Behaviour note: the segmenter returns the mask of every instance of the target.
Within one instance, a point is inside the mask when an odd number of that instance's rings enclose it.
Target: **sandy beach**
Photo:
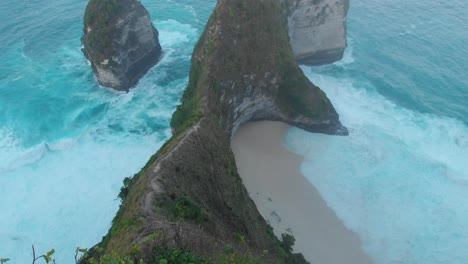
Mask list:
[[[289,126],[279,122],[256,122],[245,125],[238,130],[231,143],[240,174],[249,193],[263,217],[272,225],[276,234],[291,233],[296,238],[295,251],[303,253],[306,259],[311,263],[328,264],[355,264],[372,263],[369,257],[363,252],[359,238],[355,233],[347,229],[332,209],[328,207],[313,185],[301,174],[300,167],[303,158],[291,153],[283,146],[283,137]]]

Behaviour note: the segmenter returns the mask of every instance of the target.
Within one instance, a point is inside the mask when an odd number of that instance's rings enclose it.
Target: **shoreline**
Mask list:
[[[302,175],[300,168],[303,158],[288,151],[283,145],[283,138],[290,125],[278,122],[262,121],[242,125],[232,138],[231,147],[234,153],[239,173],[247,190],[262,216],[274,229],[275,234],[280,237],[282,232],[292,234],[296,240],[293,251],[302,253],[307,260],[312,263],[337,264],[349,263],[364,264],[372,263],[369,257],[363,252],[359,238],[356,233],[346,228],[344,224],[326,203],[312,184]]]

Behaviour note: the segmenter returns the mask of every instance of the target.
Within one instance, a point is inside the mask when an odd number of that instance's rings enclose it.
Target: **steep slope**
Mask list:
[[[347,131],[340,123],[336,112],[324,93],[307,79],[298,66],[289,43],[285,3],[278,0],[220,0],[217,5],[193,53],[189,84],[182,98],[182,103],[174,113],[171,124],[175,135],[150,160],[144,169],[131,179],[127,179],[121,193],[122,205],[108,234],[90,255],[96,258],[103,254],[132,257],[149,261],[166,249],[183,249],[214,263],[230,263],[223,258],[241,259],[246,258],[252,261],[243,263],[305,263],[301,256],[290,254],[290,240],[286,237],[282,243],[272,234],[272,230],[261,216],[249,196],[238,174],[233,154],[230,148],[230,137],[242,123],[258,120],[277,120],[314,132],[345,135]]]
[[[84,47],[83,51],[85,55],[91,63],[93,70],[98,81],[101,85],[120,90],[128,91],[147,71],[157,63],[161,54],[161,48],[158,37],[158,32],[153,26],[150,19],[149,14],[140,2],[136,0],[90,0],[86,9],[84,20],[84,34],[82,41]]]
[[[346,24],[347,14],[349,7],[349,0],[287,0],[289,7],[289,13],[288,17],[289,25],[289,32],[291,45],[299,63],[309,65],[318,65],[332,63],[341,59],[347,45],[346,36]]]

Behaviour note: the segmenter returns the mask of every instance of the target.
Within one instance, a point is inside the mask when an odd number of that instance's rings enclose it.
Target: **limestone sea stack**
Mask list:
[[[161,47],[159,43],[159,34],[152,24],[149,14],[142,4],[136,0],[90,0],[86,9],[84,20],[84,36],[82,37],[83,49],[85,55],[91,63],[95,75],[100,85],[123,91],[127,91],[138,82],[138,81],[146,72],[158,62],[161,54]]]
[[[138,174],[126,180],[119,196],[123,201],[109,232],[96,247],[101,250],[88,252],[87,257],[97,259],[105,256],[132,257],[136,250],[144,263],[161,263],[158,259],[167,252],[178,252],[187,251],[209,263],[264,263],[303,264],[307,263],[302,256],[291,252],[291,239],[285,238],[280,242],[258,211],[239,176],[230,142],[231,137],[240,126],[248,122],[264,120],[281,121],[308,131],[320,133],[346,135],[348,131],[340,123],[338,114],[324,92],[310,82],[299,67],[289,42],[285,4],[282,0],[219,0],[192,55],[190,75],[187,87],[171,121],[173,135]],[[83,259],[82,264],[93,263]]]
[[[289,7],[288,24],[290,40],[291,45],[297,60],[300,64],[311,65],[320,65],[332,63],[342,59],[344,51],[347,45],[346,36],[346,24],[347,14],[349,7],[349,0],[287,0]]]

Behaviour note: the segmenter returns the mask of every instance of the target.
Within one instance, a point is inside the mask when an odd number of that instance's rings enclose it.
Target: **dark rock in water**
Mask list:
[[[127,91],[138,82],[138,81],[146,72],[158,62],[161,54],[161,47],[159,43],[158,32],[154,27],[151,22],[149,14],[142,4],[136,0],[91,0],[88,4],[84,18],[84,34],[82,41],[84,47],[83,51],[91,63],[93,70],[98,81],[101,85],[119,90]]]
[[[332,63],[342,59],[344,51],[347,45],[346,38],[346,24],[347,14],[349,7],[349,0],[287,0],[288,8],[288,23],[290,40],[292,48],[299,63],[307,65],[319,65]]]

